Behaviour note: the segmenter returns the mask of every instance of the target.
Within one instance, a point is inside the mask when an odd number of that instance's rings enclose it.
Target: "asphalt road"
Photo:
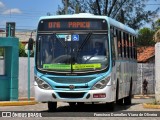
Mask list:
[[[141,120],[146,119],[144,120],[149,120],[152,118],[152,120],[156,120],[160,119],[160,117],[139,117],[126,117],[122,115],[123,116],[115,117],[107,116],[109,112],[109,115],[111,115],[111,113],[115,114],[120,113],[124,113],[124,115],[128,113],[136,113],[136,114],[140,112],[151,112],[149,111],[156,112],[160,112],[160,109],[149,109],[143,108],[142,103],[154,102],[154,99],[132,99],[132,105],[127,106],[123,106],[117,105],[116,104],[114,112],[112,112],[108,111],[104,105],[105,104],[97,104],[91,105],[93,104],[87,104],[82,108],[71,108],[68,103],[58,102],[58,107],[56,112],[49,112],[46,103],[39,103],[35,105],[21,106],[16,106],[0,107],[0,111],[16,111],[24,113],[27,112],[25,111],[37,113],[41,112],[43,114],[36,114],[40,116],[42,115],[42,118],[36,118],[39,120],[48,119],[60,119],[64,120],[69,119],[81,119],[81,120],[85,119],[90,120],[90,119],[94,120],[96,119],[100,120],[102,119],[117,120],[115,119],[119,120],[119,118],[127,120],[138,119],[136,120]],[[19,117],[17,118],[15,115],[16,119],[17,119],[23,119]],[[24,118],[27,119],[31,119],[29,118]],[[0,118],[0,120],[2,119],[4,118]],[[6,120],[6,118],[4,119]],[[13,117],[12,119],[14,119]],[[106,116],[103,116],[104,115]],[[48,117],[49,115],[49,118]]]

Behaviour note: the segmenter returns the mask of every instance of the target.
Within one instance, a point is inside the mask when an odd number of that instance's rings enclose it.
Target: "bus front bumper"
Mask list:
[[[114,90],[111,86],[107,86],[103,89],[96,90],[82,91],[73,91],[75,90],[69,91],[52,90],[46,90],[42,89],[37,86],[35,86],[35,98],[37,102],[60,102],[58,101],[65,102],[111,102],[115,100],[115,96],[113,95],[115,95]]]

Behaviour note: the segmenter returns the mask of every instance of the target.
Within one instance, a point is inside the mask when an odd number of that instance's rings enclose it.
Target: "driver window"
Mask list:
[[[104,55],[102,56],[106,55],[106,50],[108,49],[107,42],[106,38],[104,39],[94,39],[93,42],[93,51],[92,51],[94,55]]]
[[[104,55],[104,50],[103,43],[97,41],[97,43],[96,41],[93,47],[94,48],[93,51],[94,55]]]

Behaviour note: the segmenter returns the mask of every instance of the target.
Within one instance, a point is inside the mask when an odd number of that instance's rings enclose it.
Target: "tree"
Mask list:
[[[155,44],[154,40],[153,39],[154,31],[148,28],[143,28],[138,31],[137,45],[140,46],[150,46]]]
[[[160,19],[159,19],[154,22],[152,22],[152,28],[155,32],[159,30],[160,28]]]
[[[20,41],[19,44],[19,57],[27,57],[26,53],[25,52],[25,47]]]
[[[154,41],[156,42],[160,42],[160,19],[159,19],[152,24],[152,28],[155,32],[154,37]]]
[[[97,15],[106,15],[123,23],[133,28],[133,29],[137,29],[139,28],[147,22],[147,23],[152,21],[153,18],[157,16],[157,12],[158,12],[160,8],[157,8],[157,9],[153,11],[149,11],[145,10],[146,5],[145,4],[150,0],[68,0],[68,10],[70,14],[76,13],[77,6],[79,8],[78,11],[84,13],[84,12],[89,13],[91,13]],[[62,6],[58,6],[58,9],[57,14],[65,14],[64,5],[65,7],[65,0],[62,0]]]

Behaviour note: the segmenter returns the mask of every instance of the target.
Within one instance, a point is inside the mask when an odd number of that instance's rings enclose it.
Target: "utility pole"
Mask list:
[[[68,14],[68,0],[65,0],[65,14]]]

